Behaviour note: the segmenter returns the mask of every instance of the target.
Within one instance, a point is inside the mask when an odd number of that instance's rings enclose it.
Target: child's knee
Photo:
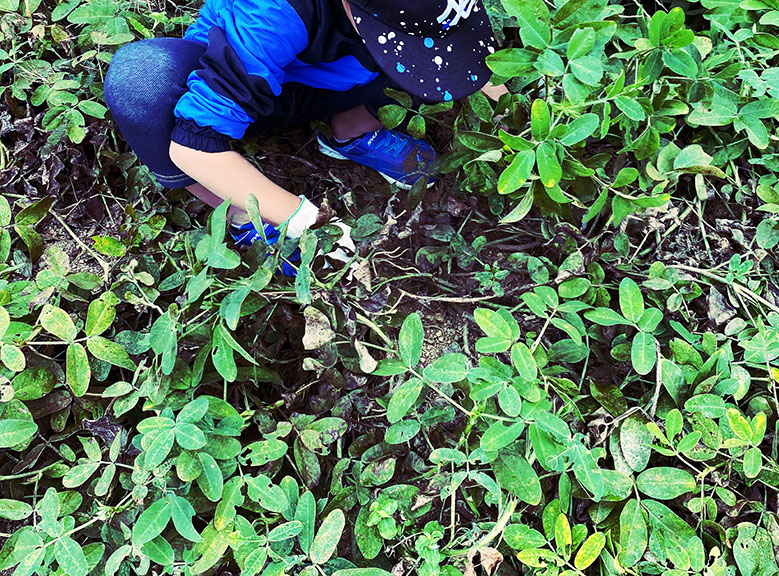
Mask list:
[[[178,80],[172,55],[152,39],[138,41],[122,46],[113,56],[104,82],[104,94],[107,105],[115,119],[129,121],[134,118],[138,119],[147,118],[156,111],[171,104],[171,93],[176,90]]]

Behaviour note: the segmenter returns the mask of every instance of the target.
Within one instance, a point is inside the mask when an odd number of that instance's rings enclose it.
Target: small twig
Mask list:
[[[490,245],[491,248],[493,248],[515,252],[524,252],[531,249],[541,247],[545,244],[545,241],[537,241],[524,244],[498,244]]]
[[[457,297],[435,296],[428,296],[412,294],[404,290],[400,289],[401,293],[411,298],[423,301],[431,301],[455,303],[465,304],[466,303],[472,303],[491,300],[498,298],[497,296],[493,295],[489,296],[467,297]]]
[[[654,419],[659,399],[661,389],[662,381],[661,363],[662,357],[659,346],[656,346],[656,385],[651,407],[650,410],[650,415],[651,419]]]
[[[753,291],[741,285],[734,281],[729,281],[723,277],[706,270],[679,264],[671,264],[669,267],[701,275],[730,286],[738,293],[764,305],[773,311],[779,314],[779,306],[777,306]]]

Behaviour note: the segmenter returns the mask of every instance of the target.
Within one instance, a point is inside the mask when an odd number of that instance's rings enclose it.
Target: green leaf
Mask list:
[[[452,383],[462,381],[467,375],[467,369],[468,359],[464,354],[458,353],[450,353],[439,358],[425,368],[423,373],[425,377],[435,382],[442,383]]]
[[[229,382],[233,382],[237,377],[238,372],[234,357],[233,349],[228,343],[225,337],[226,330],[218,323],[212,334],[212,358],[214,366],[222,377]]]
[[[620,430],[620,446],[625,460],[630,468],[637,472],[644,470],[648,463],[651,453],[651,446],[653,437],[646,427],[646,419],[639,415],[635,414],[625,419],[622,424]]]
[[[88,461],[75,466],[68,471],[62,479],[62,483],[65,488],[75,488],[85,483],[100,466],[99,462]]]
[[[224,481],[222,473],[214,458],[210,455],[204,452],[197,453],[202,466],[203,473],[197,479],[198,485],[205,496],[212,502],[218,502],[222,495]]]
[[[87,341],[87,349],[97,358],[113,365],[134,371],[136,367],[135,363],[130,359],[125,349],[119,344],[100,336],[92,336]]]
[[[562,168],[556,153],[556,146],[553,142],[545,141],[540,144],[536,150],[536,161],[539,175],[541,182],[547,189],[555,187],[560,181],[562,177]]]
[[[114,257],[123,257],[127,250],[127,247],[118,239],[108,236],[93,236],[94,246],[97,251],[104,255]]]
[[[507,446],[515,441],[521,434],[524,430],[525,425],[523,421],[519,421],[509,426],[504,425],[501,421],[496,421],[485,431],[480,441],[480,447],[487,452],[496,451]]]
[[[634,336],[631,348],[631,361],[634,368],[639,374],[644,375],[648,374],[654,368],[657,357],[657,342],[654,336],[651,334],[640,332]]]
[[[576,79],[583,84],[593,87],[597,87],[600,83],[604,74],[603,65],[600,59],[593,56],[583,56],[570,61],[569,63],[571,71]]]
[[[279,513],[285,512],[289,507],[289,501],[284,491],[278,486],[273,484],[267,476],[259,475],[259,476],[247,479],[247,484],[248,494],[251,499],[267,510]],[[300,443],[296,442],[295,447],[299,446]]]
[[[97,336],[109,329],[116,316],[116,305],[118,300],[115,294],[111,291],[102,294],[98,299],[91,302],[89,306],[85,327],[85,333],[89,336]]]
[[[531,382],[536,381],[538,367],[535,359],[527,346],[523,342],[518,342],[512,346],[511,353],[512,362],[517,371],[522,379]]]
[[[398,422],[392,425],[386,430],[384,439],[386,443],[392,445],[403,444],[414,438],[420,430],[420,423],[416,420],[407,420]]]
[[[5,419],[0,421],[0,448],[11,448],[25,443],[31,439],[37,431],[38,427],[36,423],[28,420],[16,419]]]
[[[378,116],[383,125],[389,129],[394,129],[402,123],[406,116],[406,109],[401,106],[393,104],[389,104],[378,109]]]
[[[497,188],[498,194],[509,194],[521,188],[531,176],[533,168],[535,164],[535,155],[533,150],[523,150],[516,154],[507,168],[502,171],[498,180]]]
[[[534,66],[538,72],[545,76],[558,77],[562,75],[565,71],[565,65],[561,57],[552,48],[546,48],[538,57],[534,65]]]
[[[52,391],[56,383],[56,377],[53,372],[44,367],[36,366],[31,366],[15,376],[12,383],[14,398],[25,402],[32,400],[36,400],[46,395]]]
[[[746,130],[750,143],[759,149],[763,150],[767,148],[770,142],[768,130],[761,119],[751,116],[740,116],[734,123],[734,127],[738,130]]]
[[[688,412],[695,413],[700,413],[709,418],[719,418],[725,415],[726,409],[724,400],[719,396],[712,394],[699,394],[694,396],[686,401],[684,407]]]
[[[311,492],[307,490],[300,497],[297,505],[294,518],[302,523],[303,527],[298,537],[301,548],[305,554],[308,554],[314,538],[315,530],[316,506],[315,498]]]
[[[601,326],[612,326],[619,325],[632,326],[633,324],[615,311],[609,308],[602,307],[584,312],[584,317],[592,322]]]
[[[168,429],[160,432],[155,435],[148,449],[145,453],[144,462],[144,466],[147,470],[151,470],[162,464],[169,454],[173,446],[175,435],[174,429]]]
[[[674,160],[673,166],[674,170],[680,170],[700,166],[709,166],[714,158],[705,153],[700,145],[694,144],[696,145],[690,145],[681,150]]]
[[[309,557],[314,564],[323,564],[327,562],[335,552],[342,535],[345,524],[345,517],[343,512],[339,509],[334,509],[323,521],[311,545],[309,553]]]
[[[170,504],[171,516],[176,531],[185,538],[193,542],[200,542],[202,539],[193,526],[192,519],[195,515],[195,511],[189,501],[180,496],[171,496],[167,497]]]
[[[644,312],[644,300],[641,291],[636,282],[631,279],[626,277],[620,282],[619,291],[619,302],[622,313],[626,319],[634,323],[638,323]]]
[[[567,59],[572,60],[585,55],[589,53],[595,45],[597,36],[594,30],[590,28],[580,28],[575,30],[571,38],[568,42],[567,51]]]
[[[172,316],[170,307],[166,312],[156,319],[149,332],[149,343],[153,351],[158,355],[162,355],[162,368],[163,374],[170,374],[174,367],[177,354],[177,348],[178,324]]]
[[[9,344],[3,344],[0,350],[0,359],[5,366],[10,370],[14,372],[20,372],[24,370],[26,366],[26,359],[21,349],[15,345]]]
[[[80,545],[68,536],[64,535],[55,540],[54,551],[55,556],[60,567],[70,576],[86,576],[89,570],[85,555]]]
[[[496,478],[503,488],[523,501],[533,506],[539,505],[542,497],[541,485],[538,477],[532,466],[519,454],[503,454],[493,461],[492,465]]]
[[[549,108],[546,102],[540,99],[533,100],[531,108],[531,133],[533,139],[540,142],[548,137],[550,131],[551,119]]]
[[[600,119],[598,115],[592,113],[588,113],[568,124],[568,130],[559,142],[565,146],[571,146],[576,144],[589,137],[596,131],[600,124]]]
[[[667,467],[655,467],[643,471],[637,478],[636,483],[639,490],[650,497],[661,500],[670,500],[675,499],[682,495],[692,492],[696,489],[696,481],[690,473],[682,469]]]
[[[620,170],[612,185],[613,188],[617,188],[629,185],[636,181],[639,176],[638,170],[632,167],[625,167]]]
[[[28,226],[23,226],[15,225],[14,230],[24,242],[28,249],[30,254],[30,258],[33,262],[37,262],[43,253],[43,242],[39,234],[32,228]]]
[[[547,47],[551,39],[550,14],[548,9],[542,0],[504,0],[503,5],[508,14],[518,20],[520,37],[525,46],[542,50]]]
[[[534,196],[533,187],[531,187],[523,196],[511,212],[500,220],[499,224],[508,224],[517,222],[523,219],[529,213],[533,206],[534,200]],[[532,150],[527,152],[532,156],[531,160],[530,171],[532,168],[535,163],[535,154]]]
[[[4,499],[0,499],[0,518],[13,521],[17,521],[22,520],[28,517],[32,514],[33,508],[26,502],[2,498]]]
[[[674,72],[685,77],[692,79],[696,78],[698,74],[698,66],[695,60],[682,48],[667,51],[663,51],[662,60],[665,65]]]
[[[479,326],[487,336],[509,340],[513,337],[511,327],[504,317],[494,310],[483,308],[477,308],[474,313],[474,318]]]
[[[632,567],[641,559],[647,547],[648,541],[648,537],[646,521],[646,514],[637,500],[631,499],[625,506],[620,515],[620,538],[621,550],[619,554],[619,560],[622,566],[627,567]]]
[[[26,207],[19,211],[15,218],[14,223],[20,226],[32,226],[40,222],[47,215],[54,200],[53,196],[45,196],[44,198]]]
[[[424,331],[421,319],[418,313],[415,312],[406,317],[399,333],[398,342],[399,351],[401,359],[405,365],[411,368],[415,367],[420,360],[424,335]]]
[[[0,12],[15,12],[19,9],[20,0],[0,0]]]
[[[172,547],[168,541],[162,536],[158,536],[142,546],[142,552],[148,556],[151,561],[162,566],[170,566],[174,560],[174,552]]]
[[[516,550],[521,550],[529,548],[539,548],[545,546],[547,541],[543,534],[528,526],[521,524],[510,524],[505,528],[503,536],[506,542],[510,547]]]
[[[264,547],[260,547],[251,551],[246,557],[243,562],[241,576],[254,576],[260,572],[266,563],[268,555],[268,548]]]
[[[137,519],[133,527],[132,536],[134,546],[140,546],[152,540],[161,534],[167,525],[171,518],[171,505],[169,499],[160,499],[150,505]]]
[[[408,412],[415,403],[424,386],[423,382],[416,378],[412,378],[398,387],[391,395],[387,409],[387,418],[390,423],[395,423],[402,419]]]
[[[298,521],[292,521],[277,525],[267,536],[269,542],[280,542],[294,538],[302,531],[302,523]]]
[[[606,537],[604,533],[600,532],[596,532],[586,539],[580,548],[574,559],[574,566],[579,570],[583,570],[589,567],[599,556],[605,545]]]
[[[132,550],[132,546],[128,544],[118,547],[111,555],[110,555],[105,564],[105,576],[114,576],[121,566],[123,562],[129,555]]]
[[[68,345],[66,353],[66,381],[73,394],[77,397],[83,396],[88,389],[91,378],[91,371],[86,350],[80,343],[72,343]]]
[[[205,446],[206,440],[202,431],[194,424],[187,422],[178,422],[175,427],[175,435],[177,444],[183,448],[189,450],[197,450]]]
[[[66,342],[71,342],[75,339],[77,332],[76,327],[69,315],[62,309],[49,304],[45,304],[39,317],[39,321],[44,329],[58,338]]]
[[[748,478],[756,478],[759,474],[762,468],[762,454],[760,448],[756,447],[749,448],[744,455],[743,463],[744,475]]]
[[[414,137],[419,139],[424,138],[426,131],[426,125],[424,116],[417,114],[408,121],[407,128],[408,134]]]
[[[82,100],[78,102],[78,107],[83,113],[96,118],[101,119],[105,118],[107,110],[105,106],[98,102],[93,100]]]
[[[750,424],[738,409],[732,408],[727,410],[727,416],[729,425],[737,437],[748,442],[751,441],[753,434],[752,428]]]
[[[646,113],[643,107],[639,103],[632,99],[625,96],[618,96],[614,98],[614,103],[620,111],[624,113],[628,118],[634,121],[640,122],[646,119]]]
[[[756,241],[761,248],[765,250],[773,250],[779,243],[779,220],[773,219],[765,219],[758,224],[756,232]]]
[[[252,289],[248,284],[239,287],[229,292],[222,302],[219,310],[220,314],[224,319],[227,326],[232,330],[236,329],[239,321],[243,304]]]

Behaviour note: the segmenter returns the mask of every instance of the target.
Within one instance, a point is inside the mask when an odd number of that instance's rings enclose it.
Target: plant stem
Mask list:
[[[733,281],[729,281],[725,278],[707,270],[679,264],[673,264],[668,267],[701,275],[730,286],[738,293],[764,305],[774,312],[779,313],[779,307],[757,294],[753,291]]]

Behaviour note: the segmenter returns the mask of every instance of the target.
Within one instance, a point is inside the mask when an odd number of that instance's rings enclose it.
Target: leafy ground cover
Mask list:
[[[504,49],[489,58],[491,67],[513,92],[494,103],[477,94],[464,103],[411,110],[404,94],[381,113],[384,122],[430,138],[444,154],[435,187],[400,193],[367,171],[317,156],[308,126],[237,145],[281,185],[328,205],[353,222],[363,261],[353,278],[322,269],[314,248],[331,241],[327,228],[302,236],[303,268],[294,282],[273,277],[278,259],[295,247],[288,243],[267,258],[260,249],[237,254],[225,244],[225,207],[211,214],[184,192],[159,190],[107,120],[100,84],[115,47],[141,37],[182,34],[198,6],[99,0],[0,0],[0,262],[0,574],[201,574],[382,576],[417,573],[424,576],[630,574],[771,576],[777,572],[779,313],[775,247],[779,242],[776,120],[779,113],[779,4],[771,0],[707,0],[664,5],[595,0],[487,2]]]

